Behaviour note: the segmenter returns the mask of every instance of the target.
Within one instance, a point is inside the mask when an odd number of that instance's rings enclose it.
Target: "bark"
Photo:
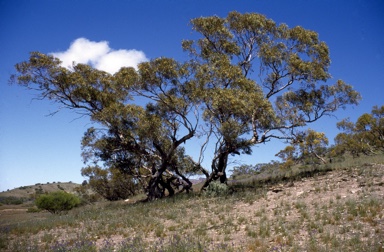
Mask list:
[[[172,197],[175,193],[174,189],[172,187],[172,180],[176,178],[172,177],[165,180],[165,181],[162,179],[161,178],[160,182],[163,188],[167,189],[168,193],[168,196]]]
[[[210,175],[205,181],[201,189],[201,191],[204,191],[214,179],[214,178],[216,175],[213,171]]]
[[[181,186],[184,188],[181,190],[181,192],[185,190],[188,194],[191,189],[192,191],[192,182],[186,177],[181,173],[179,171],[176,166],[176,168],[174,168],[175,171],[177,175],[181,177],[182,178],[184,182],[181,182]]]
[[[228,151],[225,151],[220,153],[219,154],[213,161],[212,164],[212,172],[209,176],[205,181],[201,189],[202,191],[206,189],[212,181],[220,179],[220,183],[227,183],[226,169],[229,153]]]
[[[160,176],[157,172],[157,174],[153,176],[152,177],[148,185],[147,192],[147,199],[148,201],[152,201],[158,198],[162,198],[164,195],[164,191],[161,187],[160,189]]]
[[[317,158],[323,162],[323,164],[327,164],[326,163],[325,159],[318,155],[317,153],[313,152],[316,158]]]
[[[183,143],[194,136],[194,130],[190,130],[189,133],[178,140],[174,140],[171,148],[167,151],[164,150],[161,144],[155,142],[153,143],[156,149],[160,154],[161,158],[161,164],[159,168],[153,167],[152,170],[152,177],[149,183],[147,190],[147,201],[151,201],[165,196],[165,189],[169,190],[168,191],[170,196],[174,195],[174,190],[171,185],[171,181],[164,181],[162,177],[164,173],[170,165],[170,161],[177,148]]]

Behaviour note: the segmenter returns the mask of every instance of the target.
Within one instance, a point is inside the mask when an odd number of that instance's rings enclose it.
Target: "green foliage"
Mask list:
[[[258,174],[267,164],[259,164],[253,165],[243,164],[245,165],[237,166],[236,166],[233,168],[231,178],[236,179],[239,177],[245,176],[254,175]]]
[[[219,181],[215,181],[209,184],[209,185],[204,192],[205,195],[211,197],[219,197],[228,195],[230,191],[228,185],[223,183],[220,183]]]
[[[91,189],[90,185],[88,183],[84,184],[84,181],[82,185],[75,188],[74,189],[74,190],[79,197],[81,201],[81,205],[85,205],[90,203],[94,203],[102,200],[102,196]]]
[[[61,212],[70,210],[80,204],[80,199],[76,196],[72,194],[64,192],[65,191],[57,191],[47,194],[41,195],[37,198],[35,202],[37,207],[40,209],[46,210],[54,214],[57,214]]]
[[[373,154],[377,151],[381,152],[384,151],[384,105],[380,107],[374,106],[370,114],[366,113],[362,115],[357,119],[356,123],[351,122],[348,118],[343,120],[337,124],[339,129],[343,130],[343,132],[338,134],[335,139],[336,145],[333,150],[333,155],[338,155],[343,154],[346,152],[350,152],[355,158],[361,154],[369,155]]]
[[[340,80],[332,85],[324,85],[330,78],[328,71],[330,64],[329,52],[326,43],[319,40],[317,33],[298,26],[291,28],[284,24],[279,25],[262,15],[255,13],[241,14],[237,12],[230,12],[226,18],[215,17],[202,17],[191,20],[193,28],[200,36],[197,40],[183,41],[183,48],[190,53],[193,59],[196,88],[199,92],[199,98],[203,105],[205,122],[212,126],[207,137],[212,138],[216,137],[216,146],[211,166],[213,173],[211,177],[220,176],[220,181],[226,181],[225,172],[229,155],[250,154],[252,146],[275,139],[283,139],[297,141],[297,136],[301,136],[307,125],[320,119],[349,104],[357,104],[361,96],[349,85]],[[257,72],[258,82],[253,77],[252,72]],[[302,152],[309,152],[303,148]],[[312,152],[312,146],[308,146]]]
[[[103,169],[97,166],[93,167],[90,166],[82,169],[82,176],[85,176],[89,177],[89,187],[100,195],[104,198],[111,201],[117,200],[126,199],[140,192],[140,187],[137,181],[131,176],[123,173],[117,169]]]
[[[9,197],[0,197],[0,202],[1,204],[10,205],[18,205],[23,204],[26,200],[25,198],[21,198],[12,196],[7,196]]]
[[[84,64],[76,64],[70,69],[62,67],[59,59],[39,52],[31,52],[29,60],[16,65],[17,74],[11,77],[13,82],[38,92],[38,98],[52,100],[64,107],[88,116],[99,128],[90,127],[84,135],[82,145],[84,161],[90,165],[90,183],[101,192],[103,196],[112,200],[127,197],[116,195],[115,191],[130,190],[132,185],[144,186],[150,200],[174,194],[173,181],[182,181],[190,186],[186,173],[203,172],[208,178],[204,186],[217,179],[225,184],[228,160],[231,155],[251,154],[254,145],[268,142],[272,139],[295,140],[305,129],[307,125],[350,104],[357,104],[361,97],[351,86],[340,80],[328,86],[330,60],[328,48],[325,42],[319,40],[317,33],[298,26],[291,28],[284,24],[280,25],[260,14],[231,12],[224,18],[215,16],[196,18],[191,21],[192,29],[200,34],[196,40],[183,41],[183,49],[189,53],[190,60],[182,63],[170,58],[163,57],[139,64],[137,70],[133,68],[123,68],[113,75]],[[197,137],[207,138],[200,150],[201,155],[196,162],[184,152],[183,143]],[[214,143],[210,172],[199,165],[203,157],[210,148],[206,148],[207,142]],[[113,174],[112,168],[118,170],[132,181],[123,186],[118,182],[128,180]],[[252,72],[258,73],[257,78]]]
[[[327,151],[328,139],[323,132],[317,132],[309,128],[294,140],[291,145],[285,146],[287,147],[275,155],[280,158],[284,161],[282,168],[289,168],[298,163],[307,164],[326,163],[324,157]]]

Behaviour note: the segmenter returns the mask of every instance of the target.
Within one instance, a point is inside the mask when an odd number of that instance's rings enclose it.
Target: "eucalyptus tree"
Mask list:
[[[290,145],[287,146],[282,150],[275,155],[280,158],[285,162],[282,165],[283,168],[289,168],[296,163],[310,163],[312,164],[319,160],[323,164],[327,162],[324,157],[326,153],[328,144],[328,139],[324,132],[317,132],[311,129],[307,129],[301,136],[296,138],[294,142],[293,140]]]
[[[117,169],[130,176],[132,183],[143,185],[150,200],[164,196],[167,190],[171,196],[176,186],[184,185],[187,192],[192,185],[185,175],[200,170],[207,176],[203,189],[213,180],[220,179],[224,184],[227,180],[226,171],[230,155],[251,154],[254,145],[277,139],[294,141],[301,136],[307,125],[349,104],[356,104],[361,97],[351,86],[338,79],[334,85],[325,84],[330,78],[328,71],[330,60],[327,45],[319,40],[317,33],[300,27],[289,28],[286,24],[278,25],[261,14],[231,12],[226,18],[214,17],[195,18],[191,21],[193,29],[201,35],[199,39],[183,41],[183,49],[191,54],[188,63],[180,63],[168,58],[160,58],[139,64],[137,71],[133,68],[124,68],[112,75],[83,64],[74,64],[71,69],[61,68],[59,59],[37,52],[32,53],[29,60],[16,65],[17,74],[12,76],[13,82],[38,91],[39,98],[52,100],[66,108],[88,116],[96,124],[84,134],[82,142],[84,159],[88,164],[86,173],[91,174],[100,168]],[[195,162],[185,151],[183,143],[203,134],[207,137],[202,147],[199,161]],[[214,146],[211,172],[201,166],[202,156],[212,142]]]
[[[278,24],[262,15],[254,13],[241,14],[237,12],[230,12],[226,18],[216,16],[196,18],[191,21],[192,27],[199,35],[198,39],[182,41],[184,50],[190,53],[191,63],[195,78],[194,85],[196,96],[202,106],[204,120],[207,124],[207,136],[215,141],[215,146],[210,173],[203,188],[213,180],[218,179],[222,182],[226,181],[226,171],[229,155],[250,154],[254,145],[268,142],[272,139],[280,139],[293,142],[308,125],[346,105],[359,103],[360,95],[352,87],[339,79],[333,84],[327,84],[331,78],[328,69],[330,65],[329,50],[325,42],[320,41],[316,32],[298,26],[290,28],[285,24]]]
[[[172,183],[176,186],[183,184],[190,188],[191,183],[184,174],[194,170],[181,145],[194,136],[198,122],[198,115],[195,111],[195,103],[188,98],[188,89],[189,67],[167,58],[161,58],[140,64],[137,71],[133,68],[123,68],[114,75],[95,69],[88,65],[80,64],[74,64],[71,69],[61,67],[59,59],[37,52],[32,52],[29,60],[16,65],[17,74],[10,77],[14,82],[38,92],[38,98],[51,100],[61,104],[60,108],[75,110],[80,114],[89,116],[95,127],[91,127],[85,132],[82,143],[84,161],[90,165],[83,169],[83,174],[93,176],[100,173],[100,169],[117,169],[131,178],[130,183],[142,185],[146,191],[150,200],[164,196],[166,190],[173,195]]]
[[[378,106],[373,106],[371,113],[365,113],[359,117],[355,123],[351,122],[348,118],[341,121],[336,124],[338,128],[343,131],[335,137],[335,141],[336,145],[334,149],[334,154],[337,155],[344,154],[345,152],[349,152],[355,157],[361,154],[369,155],[378,152],[384,151],[384,105],[380,107]]]
[[[140,64],[139,69],[140,81],[136,91],[139,96],[149,99],[146,109],[145,119],[140,127],[142,137],[148,138],[148,143],[151,148],[151,155],[156,161],[152,161],[151,174],[151,178],[148,185],[149,199],[152,199],[164,196],[164,189],[167,188],[169,195],[174,194],[170,183],[176,179],[176,186],[180,185],[182,179],[187,184],[187,192],[191,187],[191,183],[184,174],[194,172],[196,168],[190,161],[191,159],[185,155],[183,144],[195,136],[196,130],[199,123],[199,115],[196,102],[191,97],[191,92],[189,83],[191,77],[189,64],[181,64],[171,59],[161,58],[152,61]],[[164,180],[164,174],[171,176]]]

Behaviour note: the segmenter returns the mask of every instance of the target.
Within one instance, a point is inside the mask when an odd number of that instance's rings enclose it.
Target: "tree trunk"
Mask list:
[[[153,143],[156,149],[160,153],[161,159],[161,164],[158,168],[154,167],[152,169],[152,177],[149,183],[147,191],[147,200],[150,201],[160,198],[164,197],[165,195],[164,193],[166,188],[168,191],[170,196],[174,195],[174,189],[172,188],[171,181],[164,181],[162,177],[163,174],[169,166],[171,162],[170,161],[176,150],[179,146],[187,140],[194,136],[194,130],[190,130],[188,134],[178,140],[174,140],[170,149],[165,151],[160,143],[154,142]]]
[[[201,189],[201,191],[204,191],[214,179],[215,175],[215,174],[214,170],[210,175],[205,181]]]
[[[318,155],[317,153],[313,152],[316,158],[317,158],[322,161],[323,164],[327,164],[326,163],[325,159]]]
[[[148,201],[152,201],[156,199],[161,198],[164,196],[164,189],[160,187],[161,174],[157,172],[155,175],[153,175],[148,185],[147,192],[147,199]]]
[[[172,179],[175,179],[173,178],[169,178],[164,181],[162,178],[160,182],[163,187],[163,188],[167,189],[168,193],[168,196],[172,197],[175,193],[174,189],[172,187]]]
[[[181,177],[183,181],[182,180],[181,184],[183,188],[181,191],[181,192],[185,190],[186,190],[186,193],[189,193],[190,190],[192,190],[192,185],[193,185],[191,181],[181,173],[179,171],[176,166],[174,169],[177,175]]]
[[[163,174],[166,169],[167,165],[167,163],[163,163],[160,169],[156,170],[156,168],[154,168],[153,174],[147,188],[147,200],[150,201],[160,198],[163,198],[165,195],[165,189],[167,189],[169,196],[173,196],[175,192],[171,185],[172,181],[172,177],[165,180],[163,178]]]
[[[218,173],[217,174],[218,178],[219,178],[221,183],[227,183],[226,171],[228,159],[229,153],[227,152],[223,152],[219,157],[217,168]]]
[[[219,154],[217,158],[212,162],[212,172],[209,177],[205,181],[201,190],[202,191],[206,189],[212,181],[219,179],[221,184],[222,183],[227,183],[227,178],[226,173],[227,163],[229,154],[227,151]]]

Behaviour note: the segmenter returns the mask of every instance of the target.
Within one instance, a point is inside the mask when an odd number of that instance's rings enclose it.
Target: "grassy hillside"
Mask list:
[[[236,187],[232,193],[219,197],[208,197],[198,193],[178,195],[174,197],[147,203],[133,202],[105,202],[81,207],[59,216],[46,213],[27,213],[26,209],[2,210],[0,214],[0,251],[7,251],[236,251],[384,251],[384,161],[382,156],[376,156],[344,161],[326,168],[324,172],[308,174],[313,176],[301,176],[299,170],[286,173],[288,171],[268,171],[271,178],[281,178],[289,176],[293,179],[271,179],[269,184],[261,185],[253,181],[248,184],[253,186]],[[264,172],[263,179],[268,175]]]
[[[74,192],[74,189],[80,185],[75,183],[69,182],[54,182],[52,183],[40,184],[25,186],[6,191],[0,193],[0,198],[12,197],[15,198],[29,199],[33,197],[36,193],[47,193],[55,191],[62,190],[69,192]]]

